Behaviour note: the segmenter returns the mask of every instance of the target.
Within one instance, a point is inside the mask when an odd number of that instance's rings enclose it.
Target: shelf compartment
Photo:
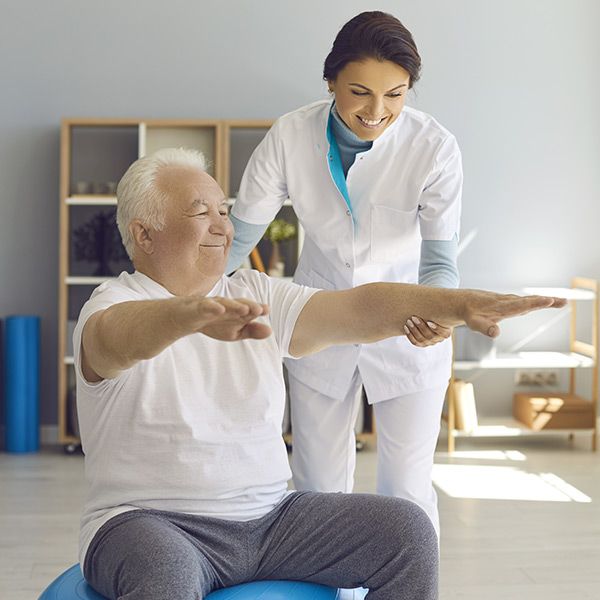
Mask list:
[[[74,205],[69,207],[69,241],[68,276],[74,276],[111,277],[116,276],[123,271],[133,272],[133,267],[121,242],[121,237],[116,224],[116,206],[91,205],[87,203],[83,205]]]
[[[229,159],[228,164],[228,171],[226,174],[226,183],[227,185],[226,194],[233,197],[237,196],[244,171],[253,152],[263,139],[271,126],[272,121],[243,121],[241,122],[231,121],[227,123],[224,135],[226,136],[225,145],[228,150]]]
[[[72,343],[68,340],[71,338],[82,307],[90,297],[97,284],[86,282],[82,282],[79,284],[69,285],[67,292],[67,308],[64,333],[65,337],[64,355],[67,356],[73,354]]]
[[[160,149],[178,147],[193,149],[202,152],[205,158],[207,166],[207,172],[218,181],[220,175],[215,168],[219,154],[219,125],[215,122],[201,122],[194,124],[187,122],[180,125],[155,122],[145,122],[140,125],[140,143],[139,152],[140,156],[148,156]]]
[[[592,402],[572,393],[540,391],[541,392],[516,392],[513,397],[513,417],[533,431],[552,430],[593,429],[595,424],[595,412]]]
[[[500,354],[493,358],[485,359],[478,361],[456,361],[454,364],[454,371],[463,371],[479,369],[536,369],[545,368],[549,369],[564,368],[589,368],[594,367],[594,359],[577,353],[567,353],[543,351],[545,352],[521,352],[513,354]]]
[[[569,299],[571,308],[569,336],[569,352],[522,352],[506,354],[479,360],[458,360],[454,362],[450,385],[448,389],[448,409],[444,417],[448,427],[448,452],[453,453],[455,446],[455,437],[497,437],[552,434],[559,432],[591,432],[591,450],[597,451],[598,353],[598,326],[600,310],[597,280],[575,276],[571,282],[571,288],[525,288],[526,293],[559,296]],[[460,431],[456,428],[460,406],[457,402],[454,372],[482,369],[569,369],[569,390],[562,392],[543,390],[532,392],[516,392],[513,398],[513,417],[517,416],[523,423],[513,418],[507,420],[496,417],[488,420],[479,419],[479,424],[471,431]],[[579,395],[577,385],[577,373],[580,368],[591,369],[591,391],[589,399]],[[577,306],[582,301],[592,300],[591,310],[580,323]],[[586,331],[591,338],[591,342],[583,341],[582,336]]]
[[[108,189],[114,188],[131,163],[138,159],[138,126],[89,126],[79,125],[70,127],[70,145],[71,149],[68,188],[68,195],[104,195],[108,193]]]
[[[280,254],[285,266],[284,272],[284,276],[291,279],[295,271],[301,247],[301,228],[299,224],[298,219],[290,203],[282,207],[275,218],[284,220],[296,226],[296,237],[292,239],[279,243]],[[273,245],[270,241],[263,238],[259,242],[256,247],[267,270],[271,257],[273,249]]]

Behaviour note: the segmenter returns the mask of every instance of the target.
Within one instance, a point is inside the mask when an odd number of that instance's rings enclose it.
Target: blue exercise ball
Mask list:
[[[62,574],[49,585],[38,600],[106,600],[106,598],[97,593],[84,579],[79,565],[77,563]]]
[[[293,581],[256,581],[218,590],[208,595],[205,600],[335,600],[338,596],[338,589],[310,583]],[[84,579],[79,565],[74,565],[52,582],[40,596],[39,600],[107,600],[91,588]]]
[[[206,600],[335,600],[338,596],[338,589],[321,585],[296,581],[256,581],[214,591],[206,597]]]

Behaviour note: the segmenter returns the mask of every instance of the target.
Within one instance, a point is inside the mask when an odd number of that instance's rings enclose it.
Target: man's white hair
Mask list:
[[[160,170],[166,167],[186,167],[206,171],[206,162],[203,154],[197,150],[182,148],[165,148],[157,151],[151,155],[136,160],[128,169],[121,179],[117,187],[117,223],[123,244],[130,258],[134,259],[135,241],[129,229],[129,225],[133,220],[138,219],[145,225],[161,231],[164,227],[166,207],[168,200],[168,194],[156,185],[157,176]]]

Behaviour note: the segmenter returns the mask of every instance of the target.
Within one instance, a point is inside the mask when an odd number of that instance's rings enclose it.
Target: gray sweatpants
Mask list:
[[[273,579],[301,580],[342,588],[369,588],[368,600],[435,600],[438,593],[438,545],[436,533],[426,513],[414,503],[405,499],[365,494],[294,492],[262,518],[244,522],[154,510],[135,510],[116,516],[101,527],[89,546],[83,570],[86,579],[99,593],[112,600],[199,600],[215,589],[250,581]]]

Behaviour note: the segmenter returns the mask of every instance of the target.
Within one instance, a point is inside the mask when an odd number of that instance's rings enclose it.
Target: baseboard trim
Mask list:
[[[40,445],[54,445],[58,444],[58,425],[40,425]],[[6,425],[0,425],[0,448],[5,448],[5,433]]]
[[[58,425],[42,425],[40,428],[40,440],[42,444],[58,444]]]

